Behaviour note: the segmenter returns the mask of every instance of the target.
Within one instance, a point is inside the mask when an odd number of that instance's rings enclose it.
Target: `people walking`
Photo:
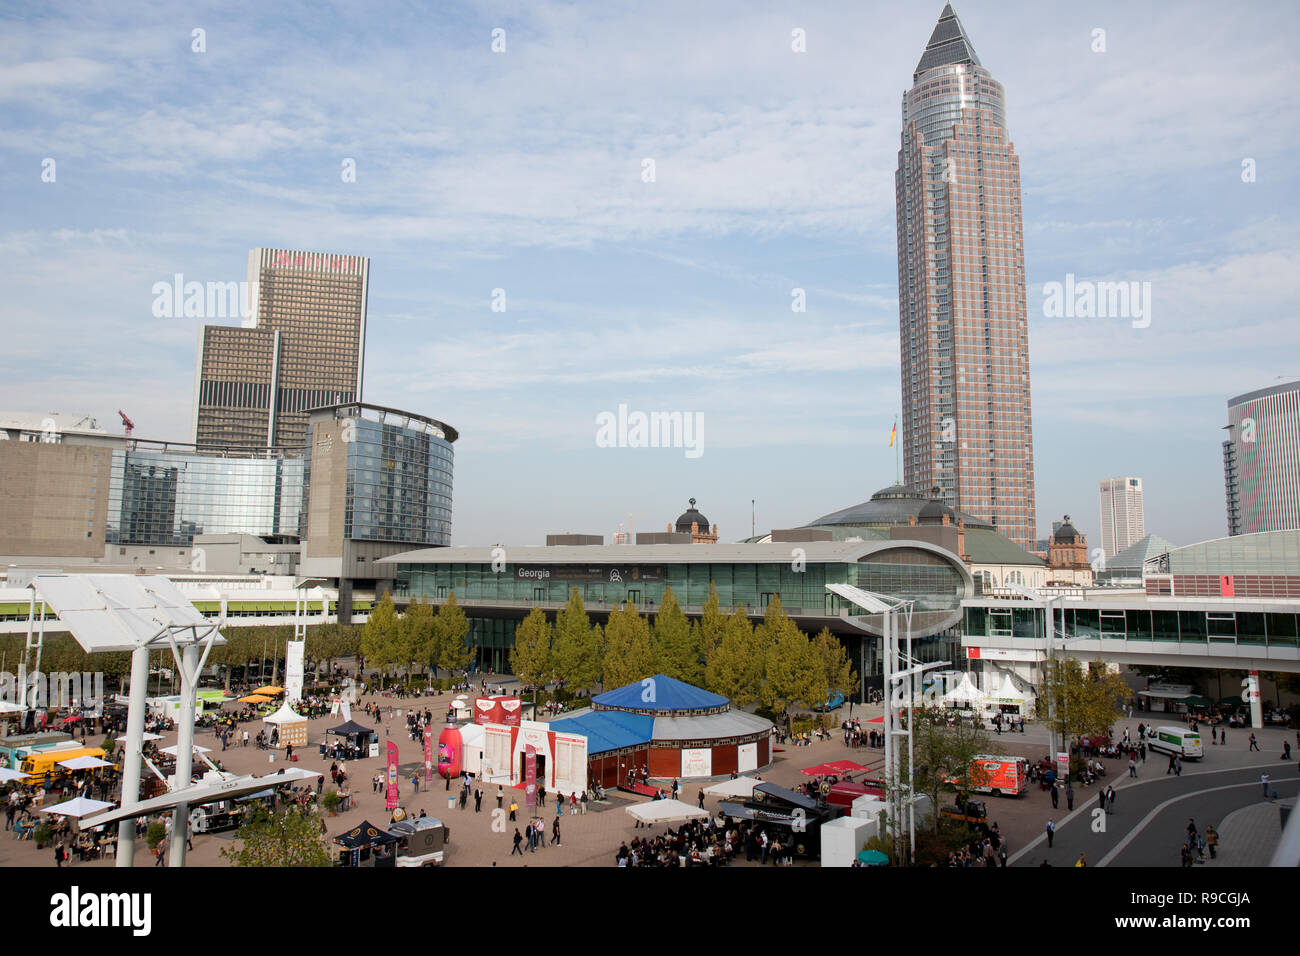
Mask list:
[[[513,849],[511,855],[517,854],[522,855],[521,845],[523,841],[523,838],[518,828],[516,828],[513,839]]]
[[[552,844],[557,847],[561,845],[560,824],[560,818],[556,817],[553,821],[552,828]]]
[[[1072,811],[1074,807],[1074,792],[1071,786],[1067,783],[1066,793],[1067,809],[1068,811]]]
[[[1059,804],[1059,786],[1054,782],[1051,787],[1051,800],[1053,809],[1057,809]]]
[[[1137,766],[1136,757],[1134,754],[1130,754],[1129,765],[1129,775],[1132,779],[1137,777]]]
[[[1103,795],[1105,802],[1105,810],[1107,814],[1113,814],[1114,810],[1115,796],[1115,792],[1113,786],[1108,786]]]
[[[1208,847],[1211,859],[1217,859],[1217,847],[1219,843],[1219,833],[1213,825],[1207,825],[1206,829],[1205,840]]]
[[[513,799],[509,807],[509,821],[516,821],[517,819],[518,804]]]
[[[1086,853],[1081,853],[1075,864],[1075,868],[1087,868]]]
[[[1055,826],[1054,821],[1049,819],[1046,824],[1046,832],[1049,849],[1053,847],[1053,843],[1055,830]]]
[[[1263,791],[1263,795],[1267,800],[1269,797],[1269,790],[1270,776],[1267,772],[1261,773],[1261,782]]]
[[[475,808],[476,813],[480,812],[481,808],[482,793],[481,789],[475,788],[474,794]]]
[[[1249,751],[1259,751],[1260,749],[1257,742],[1256,736],[1253,732],[1249,738]]]
[[[1289,742],[1285,741],[1283,743],[1283,751],[1281,759],[1289,763],[1291,759],[1291,746]]]
[[[1181,776],[1181,774],[1183,763],[1181,756],[1174,756],[1174,770],[1175,776]]]

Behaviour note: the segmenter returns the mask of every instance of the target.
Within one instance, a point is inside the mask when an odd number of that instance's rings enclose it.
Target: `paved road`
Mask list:
[[[1270,790],[1276,790],[1281,798],[1296,796],[1300,789],[1300,774],[1293,763],[1259,761],[1260,765],[1188,772],[1179,777],[1161,775],[1135,780],[1128,778],[1112,781],[1116,789],[1115,813],[1106,816],[1095,812],[1099,805],[1097,788],[1076,792],[1076,811],[1054,817],[1057,829],[1053,848],[1049,850],[1043,834],[1011,858],[1010,865],[1039,865],[1045,859],[1054,866],[1070,866],[1085,852],[1090,866],[1180,866],[1179,848],[1185,839],[1188,817],[1193,818],[1202,834],[1207,823],[1218,825],[1229,813],[1263,801],[1260,774],[1266,770],[1271,776]]]

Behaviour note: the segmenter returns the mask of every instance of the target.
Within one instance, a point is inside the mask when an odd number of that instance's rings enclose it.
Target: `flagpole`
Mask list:
[[[901,484],[901,441],[895,440],[896,452],[896,484]],[[894,426],[896,432],[898,421],[898,416],[896,415]]]

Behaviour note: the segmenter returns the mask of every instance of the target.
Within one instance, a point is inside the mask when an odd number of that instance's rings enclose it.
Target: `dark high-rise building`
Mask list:
[[[1018,159],[1006,127],[1004,89],[982,65],[950,3],[944,9],[915,70],[913,86],[903,96],[901,145],[896,176],[904,483],[936,495],[947,504],[993,524],[999,532],[1029,549],[1035,544],[1035,502],[1022,219]]]
[[[307,438],[307,409],[360,400],[362,394],[369,259],[364,257],[259,248],[249,253],[247,307],[244,327],[206,326],[201,330],[195,388],[194,442],[201,447],[264,449],[268,446],[300,448]]]

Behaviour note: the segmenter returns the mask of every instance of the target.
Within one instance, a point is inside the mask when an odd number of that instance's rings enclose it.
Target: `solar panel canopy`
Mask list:
[[[181,642],[202,639],[215,632],[217,626],[201,614],[184,594],[167,577],[152,575],[88,574],[84,575],[37,575],[30,585],[58,616],[61,623],[88,653],[125,652],[164,640],[169,633]],[[215,643],[225,643],[218,634]]]

